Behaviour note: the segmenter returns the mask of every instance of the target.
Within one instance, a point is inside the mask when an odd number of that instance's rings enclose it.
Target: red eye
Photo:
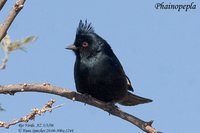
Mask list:
[[[87,42],[83,42],[82,45],[83,49],[84,48],[88,47],[88,43]]]

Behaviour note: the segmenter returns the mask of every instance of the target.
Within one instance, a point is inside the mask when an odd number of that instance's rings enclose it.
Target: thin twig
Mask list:
[[[59,106],[52,107],[53,103],[55,103],[55,100],[50,100],[44,107],[40,109],[36,108],[32,109],[32,112],[29,114],[25,116],[18,119],[16,119],[10,122],[6,122],[0,121],[0,127],[2,127],[9,128],[10,126],[18,124],[18,123],[27,122],[30,120],[34,120],[37,115],[39,115],[43,114],[48,111],[49,112],[50,112],[54,109],[63,106],[61,105],[57,105]]]
[[[0,86],[0,94],[8,94],[13,95],[17,92],[39,92],[48,93],[60,96],[76,101],[82,102],[96,107],[108,112],[111,114],[121,118],[135,125],[144,131],[148,133],[160,133],[157,131],[152,126],[153,121],[147,122],[144,121],[136,117],[125,112],[124,112],[115,106],[112,106],[107,104],[92,97],[89,97],[83,94],[77,93],[79,92],[72,91],[58,87],[50,85],[50,84],[45,83],[43,84],[17,84]]]
[[[0,70],[3,69],[5,69],[7,61],[8,61],[9,53],[6,51],[4,51],[5,56],[4,57],[2,60],[0,57],[1,62],[0,60],[1,64],[0,65]]]
[[[23,7],[25,2],[25,0],[17,0],[15,4],[11,10],[7,18],[4,23],[0,26],[0,43],[1,41],[5,36],[7,33],[7,31],[17,15]]]
[[[0,0],[0,12],[1,10],[7,1],[8,0]]]

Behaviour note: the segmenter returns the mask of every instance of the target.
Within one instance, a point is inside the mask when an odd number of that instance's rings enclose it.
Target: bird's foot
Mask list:
[[[109,114],[110,116],[111,112],[115,111],[113,110],[117,108],[118,110],[119,108],[116,104],[115,106],[115,102],[107,102],[106,105],[105,112],[106,110]]]
[[[108,102],[106,103],[108,107],[109,106],[113,107],[118,108],[118,107],[115,102]]]
[[[84,96],[85,101],[88,101],[92,96],[89,94],[85,93],[83,94]],[[86,105],[86,102],[83,104]]]

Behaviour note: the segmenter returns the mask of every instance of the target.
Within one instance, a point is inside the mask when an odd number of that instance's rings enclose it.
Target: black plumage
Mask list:
[[[77,91],[84,94],[88,94],[95,98],[105,102],[110,102],[115,103],[117,102],[123,105],[135,105],[145,103],[153,101],[146,98],[140,97],[129,92],[129,91],[133,91],[130,80],[126,75],[121,64],[116,56],[113,52],[109,44],[101,37],[95,33],[94,29],[91,25],[91,23],[87,23],[86,20],[84,24],[81,20],[77,29],[76,36],[75,40],[73,44],[66,48],[75,51],[76,59],[74,69],[74,75],[76,86]]]

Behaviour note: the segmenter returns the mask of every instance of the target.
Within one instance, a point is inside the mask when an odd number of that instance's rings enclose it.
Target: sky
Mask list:
[[[74,42],[76,29],[80,20],[87,20],[92,23],[96,33],[103,37],[108,42],[119,59],[126,73],[132,82],[136,94],[153,99],[152,103],[130,107],[123,106],[119,105],[119,108],[146,121],[154,120],[153,127],[164,133],[186,133],[199,131],[200,93],[200,63],[199,59],[200,55],[200,16],[200,0],[154,1],[140,0],[134,1],[130,0],[124,1],[105,0],[97,1],[88,0],[80,1],[76,0],[68,1],[27,0],[23,8],[11,26],[8,33],[13,40],[20,39],[32,35],[39,37],[37,41],[26,46],[27,53],[19,50],[10,54],[6,69],[0,71],[0,85],[16,84],[21,83],[49,83],[56,86],[76,90],[74,81],[73,72],[75,57],[74,53],[65,49],[66,46]],[[9,121],[23,116],[30,113],[31,109],[36,107],[40,108],[51,99],[56,99],[55,105],[64,104],[63,107],[56,109],[52,112],[39,116],[33,121],[28,122],[28,124],[39,125],[44,125],[41,127],[26,127],[29,125],[24,124],[12,126],[8,129],[0,128],[0,132],[9,133],[25,133],[24,129],[31,131],[42,128],[47,132],[53,133],[57,133],[62,129],[68,132],[79,133],[94,133],[111,132],[120,133],[124,132],[129,133],[142,133],[143,131],[128,122],[111,115],[106,112],[94,107],[53,95],[41,93],[18,93],[13,96],[7,95],[0,95],[0,104],[7,110],[0,113],[0,121]],[[181,11],[170,9],[155,9],[155,5],[160,2],[179,4],[191,4],[193,1],[197,8],[186,11],[182,9]],[[3,9],[0,13],[0,22],[4,21],[16,0],[9,0]],[[2,58],[2,50],[0,55]]]

